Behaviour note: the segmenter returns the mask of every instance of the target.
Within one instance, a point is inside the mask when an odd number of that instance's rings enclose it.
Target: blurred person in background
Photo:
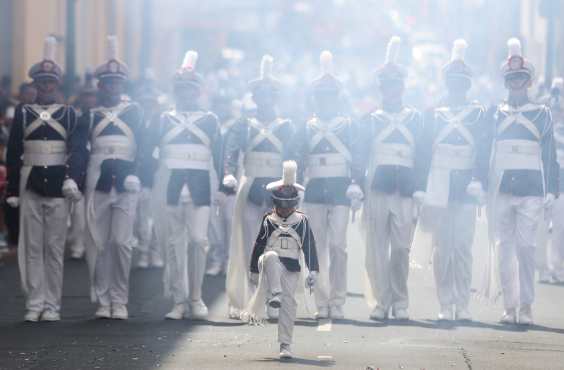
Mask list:
[[[357,184],[363,184],[365,197],[362,225],[364,229],[366,246],[366,270],[368,279],[367,300],[372,309],[370,318],[374,320],[386,320],[391,309],[396,320],[405,320],[409,318],[408,308],[409,304],[408,287],[409,257],[419,206],[423,202],[426,177],[424,161],[422,151],[424,143],[422,115],[416,110],[404,105],[403,96],[407,72],[405,68],[397,62],[401,40],[396,36],[389,41],[384,65],[377,72],[378,85],[382,98],[382,107],[369,115],[358,125],[358,143],[355,154],[362,168]]]
[[[165,315],[166,319],[177,320],[188,318],[195,320],[205,320],[208,316],[208,309],[202,298],[202,288],[205,272],[208,247],[208,229],[212,196],[211,175],[214,151],[219,141],[219,123],[216,115],[202,109],[199,101],[204,85],[203,76],[196,70],[198,53],[191,50],[186,53],[182,64],[175,74],[173,83],[175,107],[162,114],[160,120],[151,125],[148,136],[149,140],[144,147],[146,161],[152,161],[152,155],[158,147],[159,163],[155,173],[152,165],[144,165],[144,184],[150,183],[149,178],[154,177],[153,189],[155,229],[158,243],[161,243],[166,255],[164,277],[165,296],[173,299],[173,309]]]
[[[311,228],[316,231],[317,249],[319,264],[319,279],[314,293],[317,307],[316,319],[343,319],[347,290],[347,229],[352,202],[354,212],[360,208],[363,196],[362,188],[351,179],[353,136],[351,118],[346,115],[343,104],[343,85],[333,74],[333,56],[328,50],[320,54],[321,76],[311,83],[314,115],[297,131],[294,142],[297,147],[296,154],[299,159],[300,177],[305,179],[304,208],[309,217]]]
[[[70,252],[71,259],[78,260],[83,259],[85,252],[85,207],[85,201],[83,196],[81,199],[72,203],[70,214],[70,226],[68,230],[66,245]],[[75,110],[79,118],[86,114],[89,114],[91,110],[97,106],[97,90],[94,84],[94,76],[90,73],[86,73],[84,85],[80,89],[75,104]],[[84,189],[85,173],[82,173],[80,178],[82,182],[78,184],[80,189]],[[88,121],[79,119],[79,124],[88,124]]]
[[[534,302],[535,252],[538,228],[546,212],[550,212],[558,193],[559,166],[557,162],[551,113],[549,107],[531,102],[528,91],[534,78],[535,72],[534,66],[523,57],[520,40],[513,38],[508,41],[509,56],[501,68],[508,94],[508,100],[498,105],[493,118],[488,145],[492,148],[484,153],[483,166],[485,173],[489,173],[488,188],[488,207],[490,214],[489,218],[495,239],[492,243],[497,242],[498,265],[504,309],[500,322],[506,324],[514,324],[529,325],[533,323],[532,306]],[[487,166],[488,158],[492,158],[491,163]]]
[[[468,309],[472,276],[472,249],[476,218],[476,203],[485,201],[485,194],[482,184],[486,181],[476,176],[476,159],[482,148],[486,144],[485,109],[477,102],[468,101],[467,95],[472,85],[473,72],[465,62],[467,44],[464,39],[454,41],[450,62],[444,66],[442,72],[447,94],[442,104],[428,112],[425,117],[425,131],[429,138],[424,150],[429,154],[426,160],[430,166],[430,170],[426,190],[424,206],[433,208],[436,226],[434,238],[436,242],[433,258],[434,275],[440,308],[438,320],[471,320],[471,315]]]
[[[255,288],[249,281],[248,274],[254,237],[258,232],[263,215],[272,208],[272,201],[269,193],[265,188],[267,184],[280,178],[282,174],[282,164],[284,159],[291,159],[291,148],[290,144],[294,131],[291,121],[280,116],[277,110],[277,103],[282,86],[279,80],[274,77],[272,72],[274,60],[269,54],[262,57],[260,69],[260,76],[249,83],[249,88],[252,94],[252,100],[256,105],[256,115],[249,117],[245,116],[236,122],[227,138],[224,157],[224,167],[225,175],[221,184],[228,189],[238,189],[235,201],[226,285],[229,303],[229,318],[239,319],[241,310],[245,308]],[[278,313],[275,308],[269,307],[267,312],[270,318],[276,318]],[[244,174],[239,183],[236,176],[240,171],[239,165],[242,161]]]

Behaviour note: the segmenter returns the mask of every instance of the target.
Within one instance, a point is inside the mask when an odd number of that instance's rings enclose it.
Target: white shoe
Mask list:
[[[438,320],[441,321],[452,321],[454,317],[452,307],[450,306],[442,306],[438,315]]]
[[[279,309],[277,308],[272,307],[268,305],[267,305],[266,309],[267,317],[272,320],[275,320],[279,318]]]
[[[28,311],[24,317],[24,320],[27,322],[38,322],[41,315],[41,313],[36,311],[30,311],[32,310]]]
[[[173,308],[170,312],[165,315],[165,319],[176,320],[180,320],[180,319],[184,318],[185,313],[186,309],[184,304],[175,304]]]
[[[95,317],[99,319],[110,319],[111,317],[111,310],[110,306],[106,306],[103,305],[99,306],[95,314]]]
[[[409,320],[409,317],[408,310],[403,308],[398,308],[400,309],[394,309],[394,318],[397,320],[402,320],[400,321]]]
[[[329,311],[327,307],[320,307],[316,313],[315,314],[315,318],[318,320],[323,319],[327,319],[329,316]]]
[[[60,314],[57,312],[50,310],[46,310],[42,313],[41,317],[41,321],[47,322],[51,322],[60,321]]]
[[[84,254],[85,253],[81,250],[73,249],[71,251],[71,259],[76,260],[80,260],[83,258]]]
[[[553,274],[549,271],[544,271],[539,274],[539,283],[548,284],[553,284],[555,281]]]
[[[516,313],[515,309],[508,309],[506,310],[505,310],[500,320],[500,323],[507,324],[515,324],[516,322]]]
[[[532,325],[533,323],[533,319],[531,307],[530,305],[525,305],[520,308],[519,313],[519,324],[524,325]]]
[[[193,319],[198,320],[203,320],[207,319],[209,313],[207,307],[203,301],[199,300],[200,301],[192,301],[190,304],[191,315],[189,316]]]
[[[331,306],[329,311],[330,315],[330,318],[336,320],[340,320],[344,319],[344,315],[343,306]]]
[[[112,308],[112,314],[111,318],[119,320],[127,320],[128,318],[128,311],[126,306],[121,304],[114,304]]]
[[[466,308],[462,308],[464,309],[458,309],[456,310],[455,319],[459,321],[472,321],[472,317],[468,309]]]
[[[220,275],[222,271],[222,267],[221,264],[215,263],[213,263],[206,271],[206,275],[212,276],[216,276]]]
[[[151,266],[155,268],[163,268],[164,266],[164,262],[161,256],[157,253],[156,253],[152,256],[151,261]]]
[[[282,343],[280,345],[280,352],[279,356],[281,360],[288,360],[293,358],[293,356],[291,352],[290,344]]]
[[[136,265],[137,268],[145,269],[149,267],[149,257],[147,253],[142,252],[142,253],[139,254],[139,258]]]
[[[369,317],[372,320],[380,321],[385,320],[388,318],[388,310],[380,306],[376,306],[370,314]]]
[[[228,311],[228,315],[230,319],[236,320],[240,320],[240,314],[241,314],[240,310],[232,306],[229,306]]]

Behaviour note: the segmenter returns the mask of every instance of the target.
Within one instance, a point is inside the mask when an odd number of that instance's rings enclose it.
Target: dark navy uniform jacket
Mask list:
[[[7,149],[7,197],[14,196],[19,196],[20,184],[20,172],[23,165],[24,140],[51,141],[66,141],[70,161],[83,160],[83,158],[77,158],[76,149],[73,153],[72,138],[76,135],[77,121],[75,112],[72,107],[65,105],[49,105],[45,106],[31,105],[17,105],[15,115],[10,134]],[[72,173],[66,164],[50,166],[33,166],[28,179],[25,188],[45,197],[63,197],[62,186],[65,179],[70,176],[80,185],[84,172]],[[51,118],[60,124],[66,132],[66,139],[56,130],[44,121],[40,126],[24,138],[24,130],[35,121],[39,119],[38,110],[46,110],[50,108],[56,109],[51,115]]]

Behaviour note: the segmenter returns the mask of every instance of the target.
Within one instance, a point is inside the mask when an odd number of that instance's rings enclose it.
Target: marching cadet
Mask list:
[[[65,242],[67,232],[68,204],[64,197],[77,201],[82,196],[76,184],[81,180],[66,167],[68,154],[70,162],[84,159],[76,157],[69,142],[76,133],[76,112],[69,106],[57,103],[56,99],[62,76],[62,70],[55,60],[56,39],[49,37],[45,41],[43,60],[31,67],[28,74],[37,90],[37,99],[35,104],[22,104],[17,107],[7,149],[8,184],[6,197],[8,205],[14,208],[20,207],[20,227],[18,255],[22,286],[26,299],[26,321],[60,321],[60,312],[63,278],[63,262]]]
[[[424,160],[421,154],[423,141],[423,127],[421,114],[414,109],[404,105],[402,100],[407,72],[397,61],[401,40],[397,37],[393,37],[388,44],[385,63],[376,73],[382,98],[382,108],[370,114],[365,121],[359,124],[357,135],[359,139],[355,156],[366,170],[358,172],[366,175],[364,181],[365,198],[363,216],[363,228],[365,228],[366,256],[366,269],[370,287],[367,292],[369,304],[374,306],[370,318],[376,320],[386,320],[391,308],[395,318],[399,320],[408,320],[408,292],[407,283],[409,268],[409,256],[418,206],[423,202],[426,176]],[[358,183],[364,183],[359,178]]]
[[[333,55],[328,51],[323,51],[320,56],[322,75],[312,83],[312,91],[315,115],[296,134],[295,142],[298,146],[297,153],[302,163],[300,167],[307,182],[305,187],[304,208],[309,216],[312,229],[317,232],[317,244],[319,256],[320,270],[319,280],[315,292],[318,319],[344,319],[343,307],[346,301],[347,287],[347,261],[346,240],[352,193],[354,198],[360,200],[363,196],[361,188],[351,180],[352,144],[352,132],[351,119],[343,114],[342,84],[332,73]]]
[[[291,345],[293,336],[294,322],[296,317],[297,303],[295,297],[303,268],[307,267],[308,272],[305,281],[305,287],[310,289],[315,285],[319,269],[314,235],[306,214],[296,211],[300,198],[299,193],[304,191],[304,187],[296,183],[297,164],[293,161],[286,161],[283,165],[283,179],[267,184],[267,191],[271,192],[274,209],[263,217],[253,250],[250,265],[250,279],[252,284],[258,286],[256,292],[249,305],[249,316],[256,319],[263,317],[265,296],[269,307],[280,308],[278,324],[278,340],[280,344],[280,359],[292,359]]]
[[[508,40],[509,55],[507,60],[502,66],[502,72],[508,92],[508,100],[498,106],[494,116],[493,134],[488,185],[488,205],[491,222],[498,245],[500,281],[505,310],[500,322],[510,324],[519,323],[525,325],[533,323],[532,308],[534,296],[535,253],[537,230],[545,211],[550,209],[558,193],[558,183],[559,169],[556,156],[551,113],[548,107],[530,102],[528,90],[532,83],[535,71],[533,65],[523,58],[520,41],[515,38]]]
[[[84,241],[85,227],[85,211],[84,196],[81,199],[73,204],[70,211],[70,226],[68,230],[67,241],[68,248],[70,249],[70,255],[72,259],[78,260],[83,258],[85,253],[85,245]],[[97,91],[93,81],[94,77],[91,72],[85,75],[85,81],[79,93],[77,100],[76,108],[77,118],[81,116],[97,106],[96,99]],[[87,120],[79,120],[79,123],[88,124]],[[85,184],[81,183],[78,188],[82,189]],[[85,180],[84,173],[80,179]]]
[[[154,220],[152,212],[151,188],[153,187],[153,179],[150,178],[148,183],[143,182],[142,190],[139,195],[136,217],[134,225],[134,235],[137,242],[138,259],[137,257],[136,267],[144,269],[149,267],[162,268],[164,264],[161,245],[154,240]],[[149,139],[147,135],[151,133],[147,129],[154,121],[159,119],[164,109],[162,105],[164,98],[156,88],[154,76],[152,69],[147,69],[136,98],[137,102],[142,106],[144,115],[145,141]],[[156,166],[156,161],[145,161],[144,166]],[[147,153],[149,156],[153,153]]]
[[[214,111],[218,116],[221,125],[220,129],[221,139],[214,150],[216,151],[214,167],[212,174],[212,187],[215,192],[212,196],[213,202],[213,208],[211,214],[209,229],[209,240],[210,246],[208,266],[206,274],[212,276],[216,276],[220,274],[225,274],[227,269],[233,212],[234,211],[236,188],[228,188],[223,185],[223,181],[224,167],[223,163],[225,144],[233,126],[240,118],[241,105],[240,101],[236,100],[231,101],[228,97],[220,95],[215,98]]]
[[[95,70],[95,76],[98,80],[98,106],[83,114],[79,126],[82,135],[76,135],[77,142],[72,144],[86,151],[89,146],[85,196],[87,241],[86,257],[90,271],[92,300],[99,305],[95,314],[96,318],[128,319],[127,309],[132,248],[133,229],[138,195],[141,185],[138,175],[139,151],[143,129],[143,117],[139,104],[121,98],[128,78],[128,67],[118,59],[117,37],[108,36],[108,60]]]
[[[564,282],[564,197],[558,197],[555,201],[551,212],[552,226],[552,241],[550,250],[547,255],[549,271],[543,276],[541,273],[540,281],[549,282]],[[556,148],[557,158],[559,165],[559,192],[564,190],[564,174],[564,101],[562,95],[564,92],[564,79],[560,77],[554,78],[549,102],[552,114],[554,127],[554,137]]]
[[[161,115],[160,121],[150,127],[150,140],[146,147],[146,158],[150,158],[157,147],[159,163],[155,174],[149,173],[143,178],[155,176],[153,190],[156,239],[162,246],[166,254],[164,276],[165,296],[172,296],[174,303],[172,310],[166,315],[167,319],[179,320],[183,318],[204,319],[208,317],[208,309],[202,299],[202,286],[205,273],[208,244],[208,226],[210,217],[211,195],[210,175],[213,149],[219,141],[219,124],[216,115],[201,109],[198,102],[204,83],[204,77],[196,71],[198,53],[191,50],[186,53],[181,67],[174,76],[174,91],[175,107]],[[150,170],[151,166],[145,166]]]
[[[484,108],[479,103],[467,101],[467,94],[472,84],[472,72],[463,59],[468,45],[465,40],[459,39],[454,42],[451,60],[442,70],[447,92],[447,96],[443,104],[429,112],[425,118],[425,132],[430,135],[430,140],[425,147],[430,156],[430,169],[424,205],[434,209],[433,214],[436,220],[434,260],[433,264],[438,297],[441,308],[438,316],[438,320],[470,320],[471,316],[468,310],[472,277],[472,248],[476,218],[476,203],[485,201],[485,196],[476,166],[476,155],[487,142],[487,132]]]
[[[243,164],[244,174],[239,185],[236,197],[233,219],[226,287],[229,301],[229,317],[237,319],[240,315],[240,311],[245,308],[252,294],[253,289],[249,284],[247,276],[253,242],[252,237],[257,234],[261,219],[272,207],[272,200],[266,189],[266,185],[280,178],[283,160],[290,158],[290,142],[294,134],[293,126],[289,120],[280,117],[277,112],[276,105],[281,87],[280,82],[272,76],[273,57],[266,55],[262,58],[260,77],[250,82],[249,87],[252,93],[252,98],[257,107],[256,118],[244,117],[235,124],[227,140],[225,151],[225,175],[222,184],[227,188],[236,189],[238,181],[235,176],[237,173],[240,153],[243,153]],[[275,310],[270,310],[269,315],[274,318],[277,314]]]

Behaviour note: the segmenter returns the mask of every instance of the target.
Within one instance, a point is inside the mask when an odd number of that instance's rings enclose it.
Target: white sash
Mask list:
[[[337,117],[326,125],[325,125],[317,118],[312,119],[309,123],[309,126],[318,131],[316,133],[312,138],[309,144],[309,150],[312,151],[323,140],[327,140],[331,145],[346,161],[351,162],[352,158],[350,151],[337,135],[336,132],[346,125],[350,125],[350,119],[342,117]]]
[[[449,136],[453,131],[457,131],[466,141],[470,146],[474,147],[475,143],[474,138],[469,129],[464,124],[467,117],[475,111],[476,107],[472,105],[465,108],[457,114],[452,113],[451,109],[445,108],[439,108],[436,112],[439,117],[447,123],[439,132],[434,142],[434,145],[439,144]]]
[[[252,151],[261,143],[265,140],[269,141],[276,149],[280,154],[283,150],[283,144],[274,134],[274,132],[284,120],[280,119],[275,120],[265,127],[260,124],[258,120],[254,118],[250,118],[248,121],[249,126],[259,131],[257,135],[253,138],[247,149],[247,153]]]
[[[104,117],[93,129],[92,134],[92,138],[94,141],[99,137],[103,130],[111,124],[113,124],[119,128],[123,133],[131,142],[131,143],[135,143],[135,137],[133,132],[129,126],[118,117],[131,105],[129,103],[125,102],[113,107],[109,108],[103,107],[97,108],[92,110],[92,113],[99,113]]]
[[[530,103],[518,108],[509,107],[509,105],[505,105],[501,107],[500,112],[506,116],[503,120],[499,126],[497,130],[497,134],[499,135],[506,131],[510,127],[514,124],[518,124],[522,126],[528,130],[538,141],[542,137],[540,132],[533,122],[533,121],[524,116],[524,113],[531,112],[539,110],[539,106]]]
[[[171,112],[164,115],[176,124],[172,129],[165,134],[161,140],[161,146],[168,144],[186,130],[187,130],[201,141],[205,147],[210,147],[211,143],[210,139],[206,133],[200,128],[199,128],[195,122],[204,117],[207,114],[203,112],[195,112],[191,113],[179,112],[174,110]]]
[[[24,132],[24,138],[26,138],[43,124],[46,124],[59,133],[65,141],[67,138],[67,131],[63,125],[51,117],[58,110],[63,107],[63,105],[57,104],[50,105],[46,110],[40,105],[35,104],[33,105],[28,105],[27,108],[38,116],[30,125],[26,125]]]

